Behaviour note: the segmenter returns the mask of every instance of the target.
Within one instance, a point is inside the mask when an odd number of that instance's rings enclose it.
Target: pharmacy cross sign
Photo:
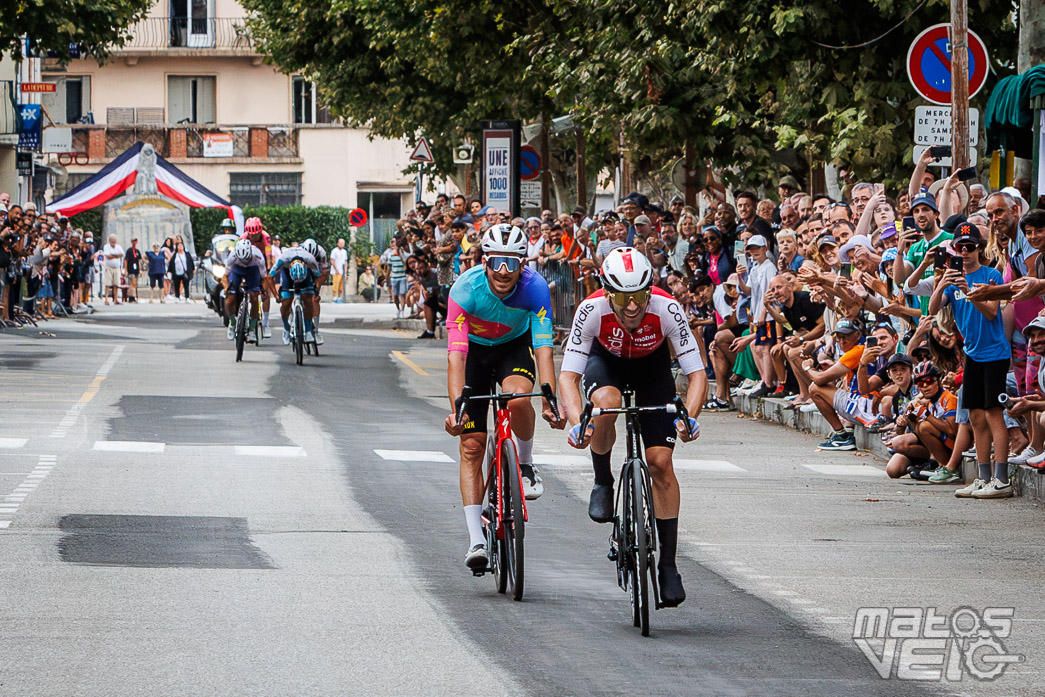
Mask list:
[[[950,24],[937,24],[926,29],[917,36],[909,49],[906,62],[908,75],[916,91],[928,101],[938,104],[951,104],[951,59],[952,53],[949,35]],[[983,42],[973,31],[968,30],[968,52],[969,98],[973,97],[985,84],[988,68],[988,61],[986,48]]]

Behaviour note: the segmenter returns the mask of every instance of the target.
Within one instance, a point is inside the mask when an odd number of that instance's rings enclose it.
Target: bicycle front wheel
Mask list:
[[[237,323],[235,339],[236,355],[236,362],[241,362],[246,341],[247,329],[247,319],[248,315],[247,310],[248,303],[245,297],[241,301],[240,308],[237,314]]]
[[[295,334],[294,341],[294,346],[296,361],[297,365],[302,365],[304,358],[304,314],[299,306],[294,312],[294,330]]]
[[[649,636],[650,587],[649,582],[651,577],[649,521],[652,517],[652,504],[648,499],[641,463],[635,462],[630,466],[631,471],[628,484],[630,490],[629,535],[633,544],[628,548],[633,557],[630,566],[632,573],[632,595],[635,626],[640,627],[643,636]]]
[[[510,589],[514,600],[522,600],[524,587],[524,546],[525,516],[519,469],[514,445],[509,439],[501,443],[501,492],[504,514],[503,526],[505,555],[503,560]]]

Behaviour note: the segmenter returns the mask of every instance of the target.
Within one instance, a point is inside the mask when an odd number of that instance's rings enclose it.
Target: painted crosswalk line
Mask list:
[[[165,451],[165,443],[159,442],[135,441],[95,441],[93,448],[95,451],[118,452],[152,453],[161,454]]]
[[[803,466],[808,469],[819,474],[834,476],[852,476],[883,477],[887,476],[884,470],[874,467],[866,465],[841,465],[819,464],[804,464]]]
[[[29,440],[25,438],[3,437],[0,440],[0,449],[16,449],[24,447]]]
[[[715,472],[720,473],[743,473],[748,471],[727,461],[719,460],[708,460],[680,458],[673,460],[674,468],[679,471]],[[592,464],[590,455],[568,455],[535,453],[533,459],[535,464],[554,467],[575,467],[590,468]]]
[[[375,454],[386,460],[403,461],[428,462],[454,463],[456,460],[445,453],[441,451],[387,450],[379,449],[374,449]]]

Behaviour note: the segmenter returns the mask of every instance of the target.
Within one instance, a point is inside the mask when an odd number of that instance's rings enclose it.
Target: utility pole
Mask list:
[[[951,106],[952,160],[952,170],[969,167],[969,98],[967,0],[951,0],[951,23],[950,32],[951,54],[951,86],[952,102]]]
[[[541,118],[541,140],[540,144],[541,150],[540,155],[542,163],[541,180],[541,202],[542,210],[552,209],[551,200],[551,168],[550,149],[551,127],[550,120],[546,113],[542,113]]]

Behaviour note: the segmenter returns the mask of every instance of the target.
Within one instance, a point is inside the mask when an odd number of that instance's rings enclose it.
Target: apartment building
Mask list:
[[[368,138],[368,132],[336,123],[318,101],[314,85],[300,76],[282,74],[264,61],[247,28],[244,9],[234,0],[157,0],[147,17],[129,29],[132,39],[101,67],[91,58],[74,60],[65,67],[44,59],[40,79],[56,83],[55,92],[39,97],[55,127],[49,138],[52,151],[67,151],[47,156],[61,165],[52,196],[56,196],[78,184],[138,140],[152,144],[157,152],[207,188],[239,205],[289,204],[373,207],[375,218],[396,219],[413,205],[413,180],[400,174],[408,163],[409,149],[404,142]]]

